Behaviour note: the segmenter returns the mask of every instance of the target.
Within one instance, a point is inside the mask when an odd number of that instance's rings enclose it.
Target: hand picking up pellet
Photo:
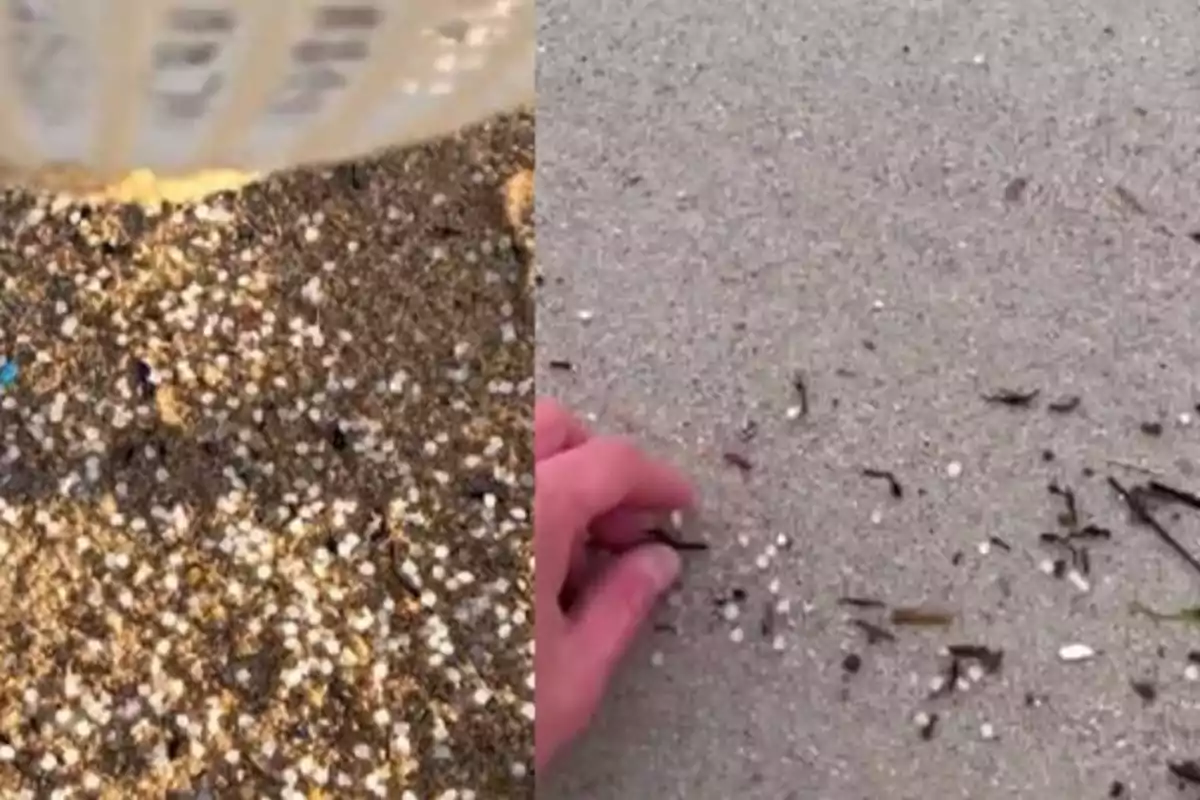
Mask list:
[[[579,421],[554,401],[541,400],[535,408],[535,458],[536,658],[536,763],[540,770],[567,744],[586,728],[604,695],[613,672],[657,602],[679,576],[680,556],[654,529],[651,521],[691,506],[694,498],[690,483],[672,467],[652,459],[627,440],[590,434]]]

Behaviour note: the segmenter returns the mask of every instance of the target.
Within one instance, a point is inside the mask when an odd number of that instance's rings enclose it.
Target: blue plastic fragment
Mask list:
[[[12,385],[16,382],[19,372],[16,362],[5,359],[0,364],[0,387],[7,387]]]

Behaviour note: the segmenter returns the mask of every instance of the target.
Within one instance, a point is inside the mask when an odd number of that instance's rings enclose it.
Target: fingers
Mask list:
[[[667,509],[647,510],[635,508],[619,508],[604,515],[592,522],[589,541],[598,548],[611,551],[621,551],[640,543],[649,541],[648,531],[655,527],[662,527],[666,522],[665,513]]]
[[[565,451],[579,446],[588,440],[590,434],[581,422],[555,401],[545,398],[537,400],[535,407],[534,438],[535,462],[544,460]]]
[[[633,550],[616,560],[581,601],[568,634],[568,650],[580,666],[580,697],[589,712],[599,700],[617,665],[631,645],[659,599],[677,579],[681,567],[680,556],[668,547],[651,543]]]
[[[599,437],[536,464],[535,519],[538,526],[554,534],[538,538],[536,555],[539,574],[548,569],[554,580],[560,582],[564,579],[574,551],[594,520],[618,509],[638,509],[646,511],[665,511],[692,506],[693,493],[690,485],[679,473],[667,465],[649,458],[631,444],[621,439]]]
[[[610,437],[596,437],[553,458],[552,470],[542,470],[544,465],[538,465],[536,495],[559,499],[577,527],[587,526],[597,519],[619,509],[663,512],[691,506],[693,502],[693,491],[687,480],[675,469],[646,455],[631,443],[623,439]]]
[[[651,540],[647,532],[663,515],[631,509],[617,509],[592,522],[586,537],[580,537],[574,542],[569,571],[563,589],[566,597],[575,599],[582,588],[590,584],[607,562],[606,556],[612,553],[618,553]],[[564,607],[569,607],[572,603],[564,603]]]
[[[597,579],[605,573],[613,559],[611,555],[603,552],[587,551],[581,549],[576,553],[571,565],[569,573],[559,594],[560,609],[567,613],[576,608],[580,598]]]

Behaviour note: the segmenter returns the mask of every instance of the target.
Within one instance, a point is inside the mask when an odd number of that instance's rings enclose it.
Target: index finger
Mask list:
[[[575,448],[587,441],[590,435],[585,426],[559,403],[548,398],[539,398],[535,403],[534,442],[535,462],[554,456],[563,451]]]
[[[629,441],[611,437],[596,437],[573,449],[541,462],[536,466],[535,505],[535,525],[547,532],[552,539],[542,542],[537,556],[539,564],[546,558],[545,567],[552,569],[566,565],[578,538],[594,520],[617,509],[664,511],[686,508],[695,503],[692,486],[678,471],[666,464],[651,458]]]

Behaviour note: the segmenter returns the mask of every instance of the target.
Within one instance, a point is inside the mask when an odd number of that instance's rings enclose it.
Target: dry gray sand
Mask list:
[[[545,785],[547,798],[803,800],[1100,800],[1194,800],[1200,793],[1200,640],[1195,622],[1132,613],[1135,601],[1166,612],[1200,606],[1200,573],[1131,516],[1106,479],[1132,485],[1158,479],[1200,494],[1200,280],[1200,104],[1195,1],[887,0],[733,3],[711,0],[642,4],[547,0],[539,5],[539,254],[547,280],[538,297],[538,388],[596,416],[600,430],[631,431],[696,476],[703,499],[698,530],[713,550],[690,555],[683,588],[642,642],[590,735]],[[844,594],[951,612],[950,625],[893,625],[888,611],[839,604]],[[1189,552],[1200,555],[1200,512],[1179,503],[1155,503],[1155,515]],[[1106,527],[1112,537],[1073,537],[1071,550],[1040,535],[1071,533],[1050,483],[1075,490],[1080,524]],[[1042,391],[1026,408],[983,399],[1003,388]],[[948,645],[985,646],[1004,658],[959,658],[954,681]],[[893,470],[905,489],[899,499],[863,468]],[[796,414],[795,369],[807,376],[808,414]],[[1091,659],[1063,661],[1060,650],[1076,643],[1095,651]],[[754,465],[747,474],[721,456],[733,450]],[[1054,413],[1049,404],[1077,394],[1075,410]],[[872,636],[861,621],[884,626],[896,640]],[[550,369],[551,358],[573,362],[575,370]]]
[[[533,166],[533,118],[513,116],[434,145],[328,171],[303,171],[152,217],[132,207],[106,211],[48,206],[18,192],[4,197],[0,222],[0,357],[16,361],[19,372],[0,396],[0,793],[5,797],[315,797],[490,798],[528,794],[532,704],[529,516],[532,310],[527,281],[527,230],[512,230],[504,182]]]

